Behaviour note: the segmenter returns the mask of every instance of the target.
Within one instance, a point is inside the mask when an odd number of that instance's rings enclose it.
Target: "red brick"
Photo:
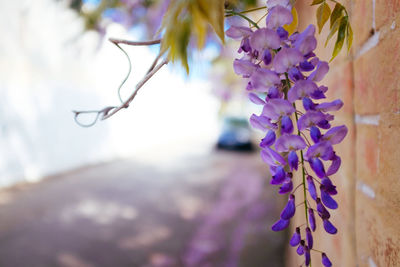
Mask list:
[[[400,79],[398,74],[400,71],[400,64],[395,62],[400,62],[400,37],[400,28],[388,34],[376,47],[375,47],[355,60],[354,65],[354,90],[355,112],[358,114],[377,114],[381,112],[396,112],[399,108],[399,101]]]
[[[390,25],[398,14],[399,14],[400,10],[400,1],[396,0],[376,0],[375,9],[376,26],[379,30],[382,26],[386,25]]]
[[[373,22],[372,17],[373,12],[372,5],[372,0],[360,0],[356,1],[352,1],[351,7],[350,20],[354,35],[354,48],[358,49],[371,35],[372,26]]]

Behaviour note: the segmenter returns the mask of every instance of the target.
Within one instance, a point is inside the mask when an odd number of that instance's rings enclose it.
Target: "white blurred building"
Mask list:
[[[110,105],[118,105],[118,100],[116,90],[127,71],[127,63],[122,53],[110,43],[106,42],[99,46],[99,34],[92,32],[83,32],[83,21],[62,2],[49,0],[20,0],[16,1],[0,0],[0,186],[8,186],[20,181],[36,181],[44,176],[72,169],[77,167],[121,157],[132,156],[136,159],[159,164],[183,155],[209,149],[216,137],[218,103],[210,93],[210,86],[209,82],[193,81],[183,78],[180,73],[172,68],[164,68],[144,87],[128,110],[124,110],[109,120],[100,122],[92,128],[81,128],[74,122],[72,110],[97,109]],[[127,48],[133,63],[133,77],[122,90],[123,96],[128,96],[137,80],[141,77],[156,54],[145,48],[134,48]],[[113,25],[106,34],[116,37],[135,38],[127,35],[121,27]]]

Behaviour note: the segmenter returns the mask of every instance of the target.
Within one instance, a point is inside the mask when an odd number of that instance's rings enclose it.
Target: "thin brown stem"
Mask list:
[[[293,195],[297,189],[304,184],[302,183],[297,186],[296,187],[292,192]]]

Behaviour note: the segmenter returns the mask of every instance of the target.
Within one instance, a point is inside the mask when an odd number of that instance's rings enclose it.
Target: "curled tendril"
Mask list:
[[[130,75],[131,74],[132,66],[130,58],[127,52],[117,43],[112,42],[123,52],[123,53],[126,57],[128,61],[128,71],[125,77],[119,86],[117,90],[118,96],[120,100],[121,104],[122,103],[124,102],[121,96],[121,89],[126,82]]]
[[[141,41],[138,42],[119,39],[110,38],[109,40],[114,44],[124,53],[127,58],[128,62],[128,70],[127,74],[123,80],[120,84],[117,91],[119,99],[121,103],[119,106],[109,106],[99,110],[79,111],[73,111],[74,115],[74,119],[77,124],[82,127],[90,127],[96,124],[99,119],[104,120],[110,117],[119,111],[119,110],[128,108],[129,105],[136,96],[140,88],[164,65],[168,64],[168,60],[166,59],[159,63],[162,53],[158,54],[143,79],[137,83],[135,89],[127,100],[123,100],[120,93],[121,89],[131,74],[132,66],[130,58],[127,52],[119,45],[120,43],[128,45],[139,46],[146,46],[160,44],[161,40]],[[96,114],[92,122],[88,123],[82,123],[79,119],[80,114]]]
[[[77,124],[82,127],[90,127],[94,125],[95,125],[99,118],[99,116],[101,120],[106,116],[108,115],[110,111],[118,107],[114,106],[108,106],[110,107],[106,107],[100,110],[82,111],[73,111],[74,115],[75,113],[74,119]],[[87,123],[87,124],[80,122],[78,118],[80,114],[96,114],[96,115],[94,119],[91,123]]]

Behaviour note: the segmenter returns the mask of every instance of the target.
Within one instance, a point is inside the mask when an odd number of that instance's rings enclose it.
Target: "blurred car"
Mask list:
[[[253,151],[254,147],[251,141],[251,133],[247,119],[243,118],[235,117],[227,117],[223,119],[221,130],[222,128],[221,133],[218,139],[217,146],[218,149],[230,150],[235,151]]]

